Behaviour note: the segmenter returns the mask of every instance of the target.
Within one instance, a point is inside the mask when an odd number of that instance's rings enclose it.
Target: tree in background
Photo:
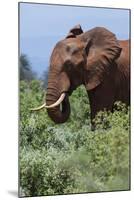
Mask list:
[[[36,78],[36,76],[35,72],[32,71],[32,68],[30,63],[26,55],[25,54],[21,54],[19,60],[20,75],[20,80],[23,80],[30,81]]]
[[[47,88],[48,80],[48,72],[49,71],[45,70],[42,75],[40,79],[42,82],[42,86],[43,88]]]

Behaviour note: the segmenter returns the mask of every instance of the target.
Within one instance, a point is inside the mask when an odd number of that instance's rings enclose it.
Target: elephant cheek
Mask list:
[[[60,93],[67,92],[69,91],[70,87],[70,81],[68,75],[64,72],[62,72],[59,77],[59,89]]]

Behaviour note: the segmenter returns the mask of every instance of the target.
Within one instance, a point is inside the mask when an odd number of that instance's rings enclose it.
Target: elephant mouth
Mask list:
[[[64,92],[65,96],[62,102],[60,102],[59,106],[58,104],[60,111],[64,113],[64,109],[65,105],[69,102],[69,93],[68,92]],[[63,93],[62,92],[62,94],[63,94]]]
[[[49,105],[54,107],[49,108],[51,107],[47,108],[47,110],[48,114],[52,120],[56,123],[63,123],[67,121],[69,117],[70,113],[70,109],[69,96],[67,92],[65,93],[63,93],[61,94],[59,99],[55,102],[58,105],[51,105],[53,104]],[[64,99],[60,97],[62,97],[63,95]]]
[[[67,92],[66,90],[67,95],[70,96],[71,96],[74,90],[76,90],[77,86],[71,86]]]
[[[71,89],[67,92],[68,96],[71,96],[73,92],[74,89]]]

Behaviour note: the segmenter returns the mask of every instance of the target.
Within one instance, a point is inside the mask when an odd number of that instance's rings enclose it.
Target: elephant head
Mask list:
[[[52,53],[50,60],[49,76],[48,81],[48,85],[46,97],[46,103],[34,110],[38,110],[44,107],[46,107],[49,115],[52,120],[56,123],[62,123],[66,121],[69,117],[70,113],[70,108],[69,97],[72,93],[79,85],[84,84],[87,90],[92,90],[102,83],[106,75],[110,72],[111,64],[119,57],[121,50],[115,35],[106,29],[101,27],[98,27],[84,33],[80,25],[78,25],[71,29],[66,38],[57,43]]]

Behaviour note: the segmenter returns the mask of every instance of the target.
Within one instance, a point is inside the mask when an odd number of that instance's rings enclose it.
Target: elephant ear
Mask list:
[[[85,48],[85,52],[87,56],[87,63],[85,67],[86,69],[85,77],[85,81],[86,89],[89,90],[93,89],[101,83],[104,79],[110,72],[110,70],[112,67],[112,63],[120,56],[121,50],[121,49],[115,35],[111,32],[104,28],[98,27],[89,31],[84,34],[84,42],[86,43]]]
[[[83,31],[80,25],[79,24],[77,25],[71,29],[66,37],[67,38],[74,38],[78,35],[82,34],[83,32]]]

